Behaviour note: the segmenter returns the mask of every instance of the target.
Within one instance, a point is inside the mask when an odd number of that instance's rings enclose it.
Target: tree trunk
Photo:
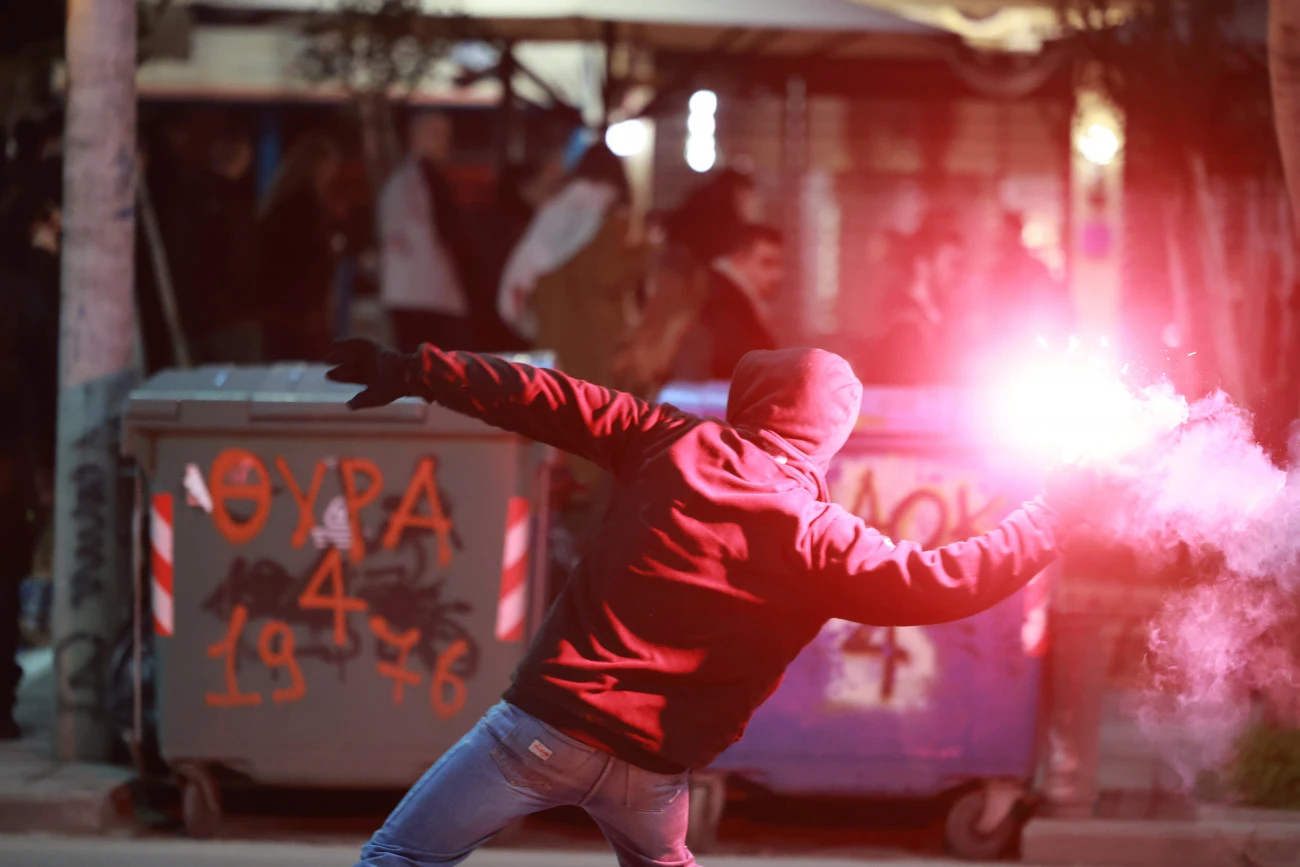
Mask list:
[[[1300,213],[1300,4],[1292,0],[1270,0],[1269,39],[1269,64],[1276,126],[1293,214]]]
[[[387,95],[382,93],[359,93],[355,98],[361,125],[364,158],[374,197],[377,202],[386,181],[402,158],[402,149],[398,139],[393,114],[393,107]]]
[[[1269,64],[1275,121],[1282,162],[1286,177],[1292,228],[1300,226],[1300,146],[1300,4],[1292,0],[1269,0]],[[1300,353],[1300,335],[1295,316],[1296,305],[1294,286],[1285,286],[1282,293],[1289,294],[1289,302],[1281,306],[1286,312],[1286,325],[1279,348],[1284,360],[1280,368],[1279,390],[1293,402],[1287,415],[1292,415],[1300,408],[1294,405],[1298,375],[1294,372],[1292,363]]]
[[[114,736],[106,714],[105,664],[129,604],[128,509],[120,508],[118,441],[123,405],[133,383],[135,323],[133,302],[136,164],[136,0],[71,0],[67,6],[67,61],[69,81],[65,143],[65,185],[62,283],[53,620],[57,719],[55,753],[60,760],[101,761],[110,758]]]

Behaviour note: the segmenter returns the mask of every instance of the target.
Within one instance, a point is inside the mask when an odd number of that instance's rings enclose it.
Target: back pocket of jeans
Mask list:
[[[511,785],[517,788],[534,790],[551,788],[551,783],[540,769],[531,767],[528,759],[518,755],[504,742],[500,742],[489,751],[492,758],[505,780]]]
[[[637,812],[648,813],[663,813],[673,806],[688,789],[689,775],[685,773],[673,775],[658,774],[638,767],[628,765],[627,806]]]

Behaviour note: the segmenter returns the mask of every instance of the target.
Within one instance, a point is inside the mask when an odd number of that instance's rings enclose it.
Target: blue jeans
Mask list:
[[[696,863],[685,844],[689,807],[688,774],[664,775],[644,770],[573,739],[508,703],[502,702],[493,707],[474,728],[424,774],[363,849],[358,867],[404,867],[458,864],[510,822],[539,811],[562,805],[580,805],[594,819],[616,852],[621,867],[691,867]]]

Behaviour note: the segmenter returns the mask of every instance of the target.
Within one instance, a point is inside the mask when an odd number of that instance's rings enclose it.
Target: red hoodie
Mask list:
[[[776,689],[786,668],[831,617],[880,626],[932,624],[974,616],[1015,592],[1054,559],[1054,514],[1040,501],[1027,504],[987,534],[928,552],[911,542],[895,543],[829,500],[824,472],[854,427],[863,389],[843,358],[814,348],[750,352],[733,376],[725,425],[544,370],[470,353],[443,352],[426,345],[423,349],[422,397],[587,459],[615,474],[614,493],[601,527],[549,613],[505,698],[550,724],[646,769],[664,772],[704,767],[740,737],[752,713]]]

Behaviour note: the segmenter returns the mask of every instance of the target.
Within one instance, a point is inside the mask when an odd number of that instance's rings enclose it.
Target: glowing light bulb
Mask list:
[[[1121,144],[1118,134],[1112,129],[1101,124],[1093,124],[1078,136],[1077,144],[1078,150],[1087,160],[1095,165],[1104,167],[1113,163],[1121,149]]]
[[[645,122],[639,119],[632,119],[613,124],[606,131],[605,141],[610,151],[620,157],[632,157],[642,152],[646,146],[648,139],[648,134]]]
[[[718,99],[715,93],[709,90],[701,90],[696,92],[689,98],[688,107],[691,114],[704,115],[711,115],[715,113],[718,105]]]
[[[688,166],[693,170],[701,173],[709,171],[715,165],[717,156],[715,143],[711,138],[703,138],[693,137],[688,139],[685,156]]]

